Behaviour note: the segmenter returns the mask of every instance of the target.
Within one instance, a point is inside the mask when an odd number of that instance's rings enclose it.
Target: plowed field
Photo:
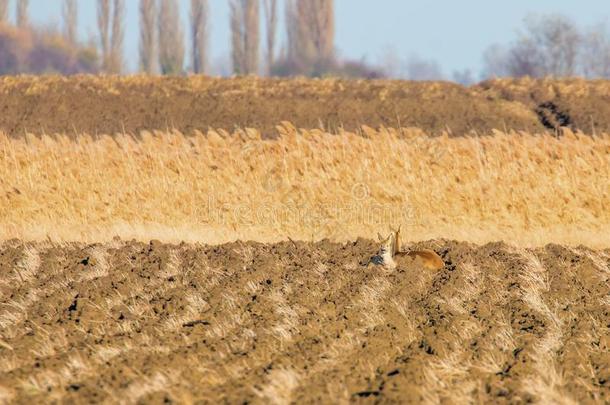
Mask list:
[[[345,244],[288,242],[269,244],[239,242],[215,246],[128,243],[117,240],[106,245],[79,245],[25,244],[9,240],[0,249],[0,399],[26,403],[55,400],[88,402],[119,398],[127,402],[159,403],[166,401],[285,403],[357,401],[367,402],[528,402],[536,399],[562,403],[589,403],[610,401],[610,252],[550,245],[537,249],[517,249],[499,242],[482,246],[439,240],[416,244],[438,251],[446,265],[439,271],[424,270],[419,262],[404,258],[392,272],[366,262],[378,247],[367,239]]]

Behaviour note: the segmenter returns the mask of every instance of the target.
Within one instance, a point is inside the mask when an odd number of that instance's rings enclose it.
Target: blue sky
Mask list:
[[[514,38],[524,19],[529,14],[560,13],[570,17],[582,27],[606,20],[610,17],[610,3],[606,0],[521,0],[501,1],[479,0],[429,0],[421,1],[399,0],[336,0],[336,46],[341,56],[353,59],[363,59],[372,63],[382,63],[385,55],[393,51],[401,60],[415,54],[424,59],[437,61],[447,76],[456,70],[470,69],[477,73],[481,70],[483,52],[491,43],[508,43]],[[210,0],[212,30],[210,35],[211,59],[210,63],[217,73],[220,65],[227,64],[229,51],[228,0]],[[125,48],[129,71],[134,71],[137,66],[138,34],[138,0],[126,0],[127,16]],[[62,0],[30,0],[30,19],[37,23],[61,25]],[[95,20],[96,0],[79,0],[79,31],[82,38],[94,37],[96,33]],[[183,21],[188,21],[189,0],[179,0]]]

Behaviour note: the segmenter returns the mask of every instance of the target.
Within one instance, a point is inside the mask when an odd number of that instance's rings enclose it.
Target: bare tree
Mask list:
[[[108,68],[111,73],[121,73],[124,64],[123,59],[124,28],[124,21],[125,9],[124,0],[114,0],[113,5],[112,31],[110,47],[109,64]]]
[[[29,18],[28,14],[29,0],[18,0],[17,3],[17,26],[21,28],[26,28],[29,24]]]
[[[159,47],[159,61],[162,74],[181,74],[183,71],[184,49],[184,41],[182,28],[178,14],[179,8],[176,0],[161,0],[160,5],[158,29]]]
[[[464,86],[470,86],[475,83],[475,79],[472,70],[468,69],[463,69],[465,70],[455,70],[452,75],[452,80],[455,82],[460,84]]]
[[[258,0],[245,0],[245,18],[244,22],[245,32],[244,42],[246,57],[246,71],[249,73],[257,73],[258,69],[259,61],[259,4]]]
[[[299,0],[298,4],[299,22],[299,32],[301,45],[307,49],[311,48],[314,53],[314,58],[321,60],[330,59],[333,55],[335,29],[334,20],[334,7],[333,0]]]
[[[64,24],[64,35],[67,41],[71,44],[75,44],[77,40],[77,4],[76,0],[64,0],[63,9],[62,11]]]
[[[0,24],[6,23],[8,19],[8,9],[9,1],[7,0],[0,0]]]
[[[208,4],[207,0],[191,0],[191,32],[192,50],[193,70],[196,74],[204,72],[206,67],[206,57],[208,26]]]
[[[529,17],[526,21],[528,36],[533,43],[533,47],[537,49],[540,54],[540,58],[543,74],[557,76],[571,76],[576,74],[578,50],[580,46],[581,37],[578,30],[572,21],[565,17],[560,15],[552,15],[539,18]]]
[[[579,72],[579,59],[578,55],[581,50],[582,44],[581,34],[577,28],[568,18],[557,15],[539,17],[527,17],[525,32],[521,34],[520,38],[507,49],[502,51],[497,45],[488,49],[484,55],[484,60],[486,67],[485,75],[490,76],[529,76],[533,77],[552,76],[573,76]]]
[[[140,69],[149,74],[155,73],[156,59],[156,42],[155,33],[156,11],[156,0],[140,0]]]
[[[484,66],[482,74],[483,78],[504,77],[510,76],[517,77],[521,77],[525,76],[536,77],[544,76],[544,68],[541,54],[531,39],[522,39],[508,48],[495,44],[487,48],[483,55],[483,62]]]
[[[230,4],[230,19],[231,41],[231,56],[233,67],[233,72],[237,74],[241,74],[245,73],[245,54],[243,32],[243,10],[241,6],[241,1],[237,0],[233,0]]]
[[[546,65],[545,58],[540,49],[532,39],[528,38],[523,38],[510,48],[506,57],[506,69],[509,76],[520,77],[524,76],[537,77],[542,77],[551,73],[546,70],[545,63]]]
[[[274,58],[277,23],[277,0],[263,0],[264,9],[265,13],[266,35],[266,46],[267,44],[266,55],[267,71],[269,75],[272,67],[274,63]]]
[[[297,13],[296,0],[286,0],[285,6],[286,36],[287,49],[283,49],[282,52],[285,52],[284,58],[295,60],[298,53],[297,46],[298,48],[299,34],[299,18]]]
[[[287,19],[289,50],[293,59],[299,60],[303,63],[308,64],[332,61],[334,57],[334,0],[291,0],[287,6]]]
[[[423,59],[416,55],[411,55],[406,62],[405,70],[407,79],[412,80],[442,80],[443,76],[440,67],[436,61]]]
[[[231,12],[231,18],[230,22],[232,43],[232,56],[234,73],[239,74],[248,74],[257,73],[258,69],[259,55],[259,5],[258,0],[232,0],[230,4]]]
[[[100,37],[100,41],[102,64],[102,69],[105,70],[108,68],[110,51],[110,11],[111,7],[110,0],[97,0],[97,17],[98,29]]]
[[[379,65],[383,67],[383,75],[390,78],[397,79],[406,78],[404,62],[398,55],[398,52],[395,47],[389,46],[383,50],[379,59]]]
[[[483,70],[481,73],[482,78],[502,77],[508,75],[508,52],[504,47],[498,44],[493,44],[486,49],[483,54]]]
[[[601,23],[590,28],[583,38],[582,55],[580,59],[582,62],[582,70],[584,75],[589,78],[610,78],[610,31],[606,23]]]

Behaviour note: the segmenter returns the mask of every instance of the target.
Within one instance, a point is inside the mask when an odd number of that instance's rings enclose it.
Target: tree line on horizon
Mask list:
[[[230,56],[233,75],[253,75],[286,76],[295,75],[318,76],[329,74],[357,76],[361,73],[370,76],[376,73],[363,64],[355,69],[352,63],[341,62],[336,58],[334,46],[334,0],[285,0],[286,45],[279,53],[277,48],[278,36],[278,0],[229,0]],[[147,73],[180,74],[186,72],[183,64],[185,51],[184,38],[179,16],[177,0],[140,0],[140,70]],[[209,8],[207,0],[191,0],[189,28],[191,71],[196,74],[206,72],[209,64],[208,56]]]
[[[79,43],[77,39],[76,24],[77,13],[76,0],[64,0],[62,14],[65,25],[63,32],[51,27],[36,27],[31,24],[28,11],[29,0],[18,0],[15,7],[16,13],[14,25],[9,24],[9,0],[0,0],[0,75],[25,73],[40,74],[51,72],[56,72],[64,74],[72,74],[86,72],[94,73],[99,71],[97,48],[93,42]]]
[[[230,56],[233,75],[295,76],[388,77],[417,80],[447,80],[438,63],[412,55],[404,61],[391,52],[382,59],[381,66],[374,66],[362,61],[339,60],[335,48],[334,0],[285,0],[285,44],[278,50],[278,0],[227,0],[229,4]],[[29,0],[15,0],[15,25],[8,24],[9,0],[0,0],[0,74],[32,73],[36,74],[53,72],[65,74],[99,72],[117,74],[124,72],[125,0],[96,0],[97,36],[86,42],[79,42],[77,31],[78,17],[77,0],[62,0],[62,29],[36,27],[31,24],[28,13]],[[503,76],[577,76],[610,78],[610,31],[603,23],[587,29],[581,29],[568,18],[560,14],[526,18],[524,31],[510,45],[491,45],[483,55],[484,68],[479,79]],[[178,0],[139,0],[139,71],[150,74],[179,75],[190,73],[201,74],[209,71],[208,39],[210,14],[208,0],[191,0],[186,44],[184,27],[180,17]],[[477,80],[471,71],[453,72],[452,80],[469,85]],[[190,66],[185,66],[185,55],[188,51]]]
[[[561,77],[610,78],[610,28],[604,21],[588,27],[580,27],[569,17],[559,14],[529,15],[524,19],[524,25],[513,41],[507,44],[491,44],[482,55],[483,68],[478,75],[470,70],[454,71],[449,79],[462,84],[469,85],[481,80],[497,77]],[[386,72],[392,77],[416,80],[444,80],[448,78],[442,71],[441,66],[433,60],[428,60],[412,55],[404,61],[397,60],[395,53],[388,53],[382,63],[388,68]]]
[[[228,0],[230,8],[230,38],[232,70],[234,74],[297,75],[319,76],[325,74],[375,75],[374,71],[352,63],[340,63],[334,55],[334,0],[286,0],[286,45],[279,53],[277,48],[278,22],[278,0]],[[96,72],[119,74],[125,70],[124,50],[125,0],[96,0],[97,38],[85,44],[79,43],[77,37],[77,0],[62,0],[62,30],[34,27],[28,20],[29,0],[16,0],[15,26],[8,23],[9,0],[0,0],[0,61],[0,74],[57,72],[61,73]],[[209,65],[208,55],[209,9],[208,0],[191,0],[188,33],[191,66],[187,69],[184,64],[186,50],[184,28],[180,18],[178,0],[139,0],[139,71],[150,74],[179,75],[191,72],[196,74],[205,73]],[[37,64],[30,45],[33,41],[48,54],[46,59]],[[76,65],[65,62],[86,51],[88,63]],[[261,17],[264,17],[264,39],[261,33]],[[265,44],[264,54],[261,54],[261,39]]]

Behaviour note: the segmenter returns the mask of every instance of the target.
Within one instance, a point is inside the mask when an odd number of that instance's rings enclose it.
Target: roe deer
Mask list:
[[[425,268],[432,270],[438,270],[444,267],[445,264],[440,256],[434,251],[429,249],[413,250],[405,252],[400,251],[401,243],[401,224],[396,230],[392,229],[393,245],[391,248],[393,257],[398,256],[408,256],[416,260],[419,258],[422,262]]]

